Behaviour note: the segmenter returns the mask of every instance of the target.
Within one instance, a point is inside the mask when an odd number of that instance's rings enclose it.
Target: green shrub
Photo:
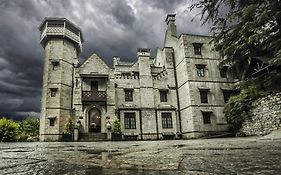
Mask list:
[[[5,118],[1,118],[3,119],[0,119],[0,141],[3,142],[13,142],[18,140],[19,138],[19,124],[11,120]]]
[[[239,131],[234,135],[237,137],[246,137],[248,135],[244,132]]]
[[[18,141],[23,142],[27,142],[25,141],[29,140],[30,136],[29,138],[29,135],[24,132],[21,132],[18,136]],[[21,130],[21,129],[20,128],[20,130]]]
[[[257,89],[254,85],[253,85],[246,84],[242,86],[242,89],[239,95],[231,97],[228,102],[225,106],[223,111],[225,115],[226,120],[230,125],[230,129],[235,132],[238,132],[241,127],[242,127],[242,123],[247,119],[250,119],[250,115],[249,112],[252,106],[252,102],[257,99],[261,97],[266,95],[266,93]]]
[[[65,129],[66,133],[71,134],[74,132],[74,119],[71,117],[70,116],[67,120],[66,124],[65,125]]]
[[[113,133],[121,133],[121,122],[120,121],[116,116],[113,122]]]
[[[20,128],[21,132],[19,136],[20,137],[19,141],[38,141],[39,139],[39,131],[40,123],[38,118],[28,118],[21,122],[20,123]]]

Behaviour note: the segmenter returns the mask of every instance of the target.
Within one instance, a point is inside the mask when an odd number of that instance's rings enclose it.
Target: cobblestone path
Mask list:
[[[199,174],[280,174],[281,170],[281,140],[261,140],[257,137],[252,137],[248,138],[235,138],[213,139],[191,140],[150,141],[118,142],[85,142],[69,143],[55,142],[17,143],[0,143],[0,175],[11,174],[82,174],[105,175],[118,174],[122,175],[131,174],[170,175]]]

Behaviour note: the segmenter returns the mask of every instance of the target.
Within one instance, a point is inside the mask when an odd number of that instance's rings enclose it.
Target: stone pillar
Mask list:
[[[108,130],[107,133],[107,140],[110,141],[111,139],[111,130]]]
[[[79,139],[79,132],[78,128],[74,128],[74,140],[76,143]]]
[[[110,121],[107,121],[106,127],[107,129],[107,140],[110,141],[111,139],[111,129],[112,127]]]

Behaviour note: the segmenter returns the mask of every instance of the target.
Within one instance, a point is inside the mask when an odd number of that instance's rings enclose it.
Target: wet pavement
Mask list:
[[[52,142],[18,143],[0,143],[0,175],[11,174],[63,174],[106,175],[117,174],[124,175],[128,174],[168,175],[203,174],[280,174],[281,170],[281,140],[263,140],[258,137],[250,137],[246,138],[203,139],[199,140],[181,140],[159,141],[102,142],[78,142],[74,143]]]

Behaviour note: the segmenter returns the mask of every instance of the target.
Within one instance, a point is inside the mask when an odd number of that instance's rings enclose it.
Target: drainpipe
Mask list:
[[[143,136],[142,123],[142,116],[141,109],[139,109],[139,113],[140,123],[140,128],[141,140],[143,140]]]
[[[71,115],[73,116],[74,111],[73,110],[73,100],[74,86],[74,63],[72,63],[72,83],[71,96]]]
[[[159,140],[159,133],[158,122],[158,118],[157,109],[155,109],[156,121],[156,128],[157,136],[157,140]]]
[[[175,82],[176,88],[177,102],[177,106],[178,110],[177,108],[179,119],[179,125],[180,133],[182,133],[181,117],[180,108],[179,96],[178,87],[178,83],[176,70],[176,66],[174,52],[173,50],[173,64],[174,70]]]

